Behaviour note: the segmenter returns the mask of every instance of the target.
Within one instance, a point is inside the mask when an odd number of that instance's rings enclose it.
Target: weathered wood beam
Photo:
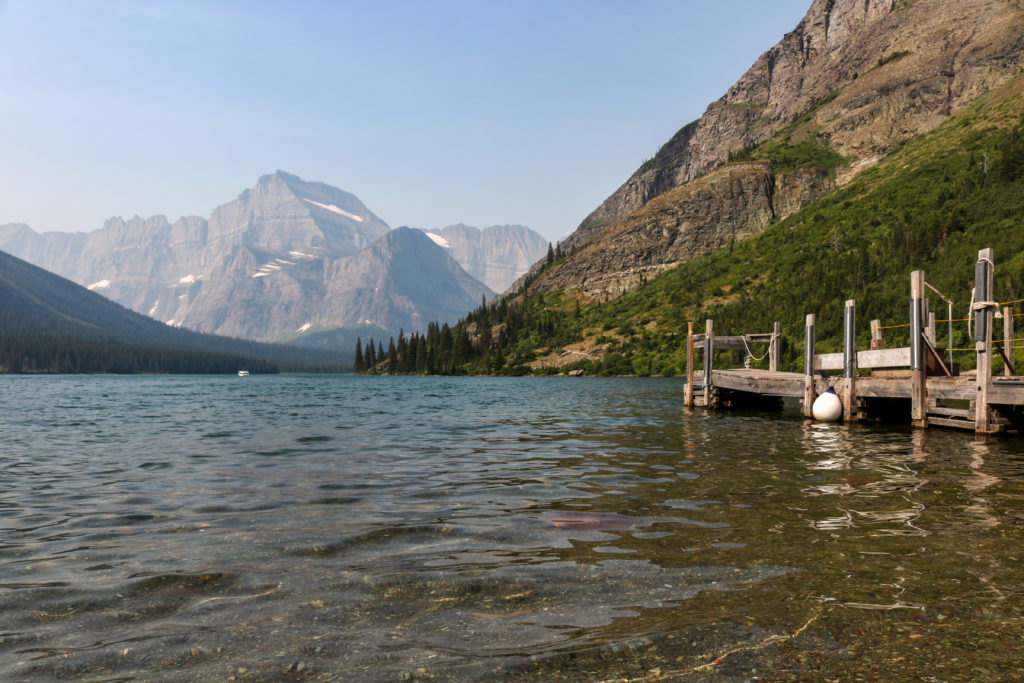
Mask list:
[[[815,368],[815,314],[807,314],[805,320],[805,344],[804,367],[804,376],[803,413],[805,417],[809,418],[813,417],[812,407],[815,399],[815,380],[814,376]]]
[[[797,373],[773,373],[772,375],[754,376],[726,371],[715,371],[714,376],[715,387],[722,389],[759,394],[770,396],[791,397],[802,397],[804,393],[804,377]]]
[[[870,325],[871,327],[871,350],[880,350],[886,348],[886,343],[882,335],[881,325],[881,321],[877,319],[871,321]]]
[[[712,377],[714,344],[713,320],[707,319],[706,321],[704,339],[704,383],[704,403],[706,407],[713,408],[713,375]]]
[[[692,408],[694,404],[694,363],[694,346],[693,321],[688,322],[686,361],[686,383],[684,391],[684,406],[688,408]]]
[[[994,251],[990,248],[979,250],[975,271],[975,297],[976,315],[974,336],[977,361],[976,385],[977,389],[975,431],[978,435],[988,434],[990,430],[989,408],[992,361],[992,309],[987,304],[992,300],[994,273]]]
[[[932,341],[925,337],[925,347],[928,354],[934,359],[941,369],[946,377],[952,377],[952,374],[945,364],[941,356],[933,344]]]
[[[772,335],[769,344],[769,370],[773,372],[778,372],[780,365],[781,335],[781,322],[774,322]]]
[[[844,309],[844,368],[843,373],[845,379],[843,393],[844,421],[851,422],[856,416],[855,402],[856,396],[855,389],[857,362],[855,344],[855,300],[847,300]]]
[[[1015,359],[1013,337],[1014,339],[1014,326],[1012,310],[1011,306],[1004,306],[1002,310],[1003,316],[1003,344],[1000,350],[1003,356],[1005,364],[1004,371],[1004,376],[1011,376],[1016,374],[1015,369]]]
[[[901,347],[901,348],[858,351],[856,363],[858,368],[877,368],[908,367],[910,363],[910,355],[911,351],[909,347]],[[814,362],[816,370],[843,370],[845,363],[845,353],[817,354]]]
[[[925,334],[924,325],[925,280],[923,271],[918,270],[911,273],[910,322],[910,357],[911,379],[910,385],[911,401],[911,422],[914,427],[927,428],[927,387],[924,351]]]

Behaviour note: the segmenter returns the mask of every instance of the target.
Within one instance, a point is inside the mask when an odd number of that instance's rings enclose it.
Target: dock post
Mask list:
[[[713,400],[713,380],[712,376],[713,362],[713,320],[707,318],[706,322],[704,344],[704,375],[703,384],[705,404],[706,409],[715,407]]]
[[[992,306],[994,269],[993,264],[994,255],[992,248],[980,249],[975,269],[975,294],[973,307],[976,313],[974,336],[976,348],[977,364],[977,391],[975,429],[976,434],[988,434],[990,430],[989,409],[988,401],[992,367],[991,361],[992,337]]]
[[[930,302],[926,295],[926,289],[922,289],[922,315],[921,319],[923,322],[925,332],[925,336],[934,348],[936,342],[935,319],[934,313],[930,311]]]
[[[804,416],[808,418],[813,417],[812,405],[815,399],[814,357],[815,353],[815,314],[807,314],[805,325],[804,384],[803,411]]]
[[[687,408],[692,408],[694,403],[694,394],[693,390],[694,374],[694,350],[693,327],[693,321],[688,323],[686,362],[686,383],[684,391],[684,406]]]
[[[925,283],[923,271],[913,271],[911,275],[910,326],[911,374],[911,422],[914,427],[923,428],[927,426],[927,419],[926,373],[925,369],[923,316],[924,310],[923,298]]]
[[[1003,350],[1005,363],[1003,375],[1010,376],[1016,373],[1015,367],[1014,346],[1013,342],[1014,334],[1014,327],[1011,306],[1004,306],[1002,310],[1003,316]]]
[[[781,332],[781,322],[775,321],[773,329],[773,334],[769,344],[769,371],[778,373],[780,364]]]
[[[870,325],[871,327],[871,350],[878,350],[886,348],[886,343],[882,335],[881,325],[881,321],[877,319],[871,321]]]
[[[856,395],[855,390],[856,360],[855,337],[855,300],[847,300],[845,305],[844,318],[844,375],[845,379],[842,400],[844,407],[844,421],[849,422],[853,420],[856,414],[855,407]]]

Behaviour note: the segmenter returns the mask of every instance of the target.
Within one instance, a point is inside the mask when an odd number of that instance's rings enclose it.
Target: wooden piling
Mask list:
[[[769,345],[769,371],[778,373],[780,365],[781,333],[781,322],[775,321],[773,328],[773,333]]]
[[[846,300],[844,312],[844,352],[843,356],[844,370],[844,381],[842,401],[844,409],[844,421],[849,422],[854,420],[857,412],[855,408],[856,396],[855,385],[857,358],[855,346],[855,300]]]
[[[804,366],[804,381],[803,412],[804,416],[809,418],[813,417],[812,409],[815,396],[814,360],[815,356],[815,314],[807,314],[805,321],[805,343]]]
[[[870,325],[871,327],[871,350],[881,350],[886,348],[886,343],[882,335],[881,325],[881,321],[877,319],[871,321]]]
[[[686,363],[686,383],[684,391],[684,405],[688,408],[692,408],[694,404],[694,393],[693,389],[694,377],[694,346],[693,323],[688,321]]]
[[[925,338],[934,346],[935,342],[935,336],[934,315],[930,310],[930,301],[926,294],[927,288],[925,284],[925,288],[921,290],[922,304],[922,316],[921,318],[924,329]]]
[[[704,391],[705,407],[710,408],[715,407],[714,401],[713,380],[712,376],[714,343],[713,334],[713,320],[707,319],[706,321],[704,343],[704,379],[703,377]]]
[[[987,435],[990,430],[989,407],[989,395],[991,382],[992,362],[991,355],[993,334],[992,330],[993,306],[992,298],[993,286],[993,262],[994,254],[991,248],[980,250],[975,270],[975,300],[973,306],[976,315],[974,336],[977,361],[977,389],[975,431],[977,435]]]
[[[1004,376],[1011,376],[1016,374],[1015,368],[1014,345],[1014,327],[1012,309],[1010,306],[1004,306],[1002,310],[1003,318],[1003,336]]]
[[[925,280],[923,270],[911,272],[910,323],[911,408],[911,422],[914,427],[923,428],[927,426],[927,403],[926,362],[924,355],[924,332],[923,324]]]

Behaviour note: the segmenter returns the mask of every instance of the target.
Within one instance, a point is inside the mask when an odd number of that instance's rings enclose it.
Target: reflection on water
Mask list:
[[[795,416],[685,412],[676,380],[465,379],[314,377],[189,378],[157,377],[3,377],[0,382],[5,435],[0,452],[0,678],[279,680],[481,679],[524,680],[736,680],[789,678],[991,680],[1012,677],[1023,665],[1016,645],[1024,634],[1021,564],[1024,514],[1024,449],[1014,441],[976,442],[962,434],[810,424]]]

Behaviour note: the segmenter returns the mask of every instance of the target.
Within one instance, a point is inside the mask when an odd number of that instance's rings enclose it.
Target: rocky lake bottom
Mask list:
[[[1024,444],[1012,439],[982,442],[952,431],[810,424],[789,407],[781,414],[685,412],[680,379],[444,378],[255,375],[250,377],[72,376],[0,378],[4,435],[0,450],[0,680],[482,680],[487,681],[1008,680],[1024,669]]]

